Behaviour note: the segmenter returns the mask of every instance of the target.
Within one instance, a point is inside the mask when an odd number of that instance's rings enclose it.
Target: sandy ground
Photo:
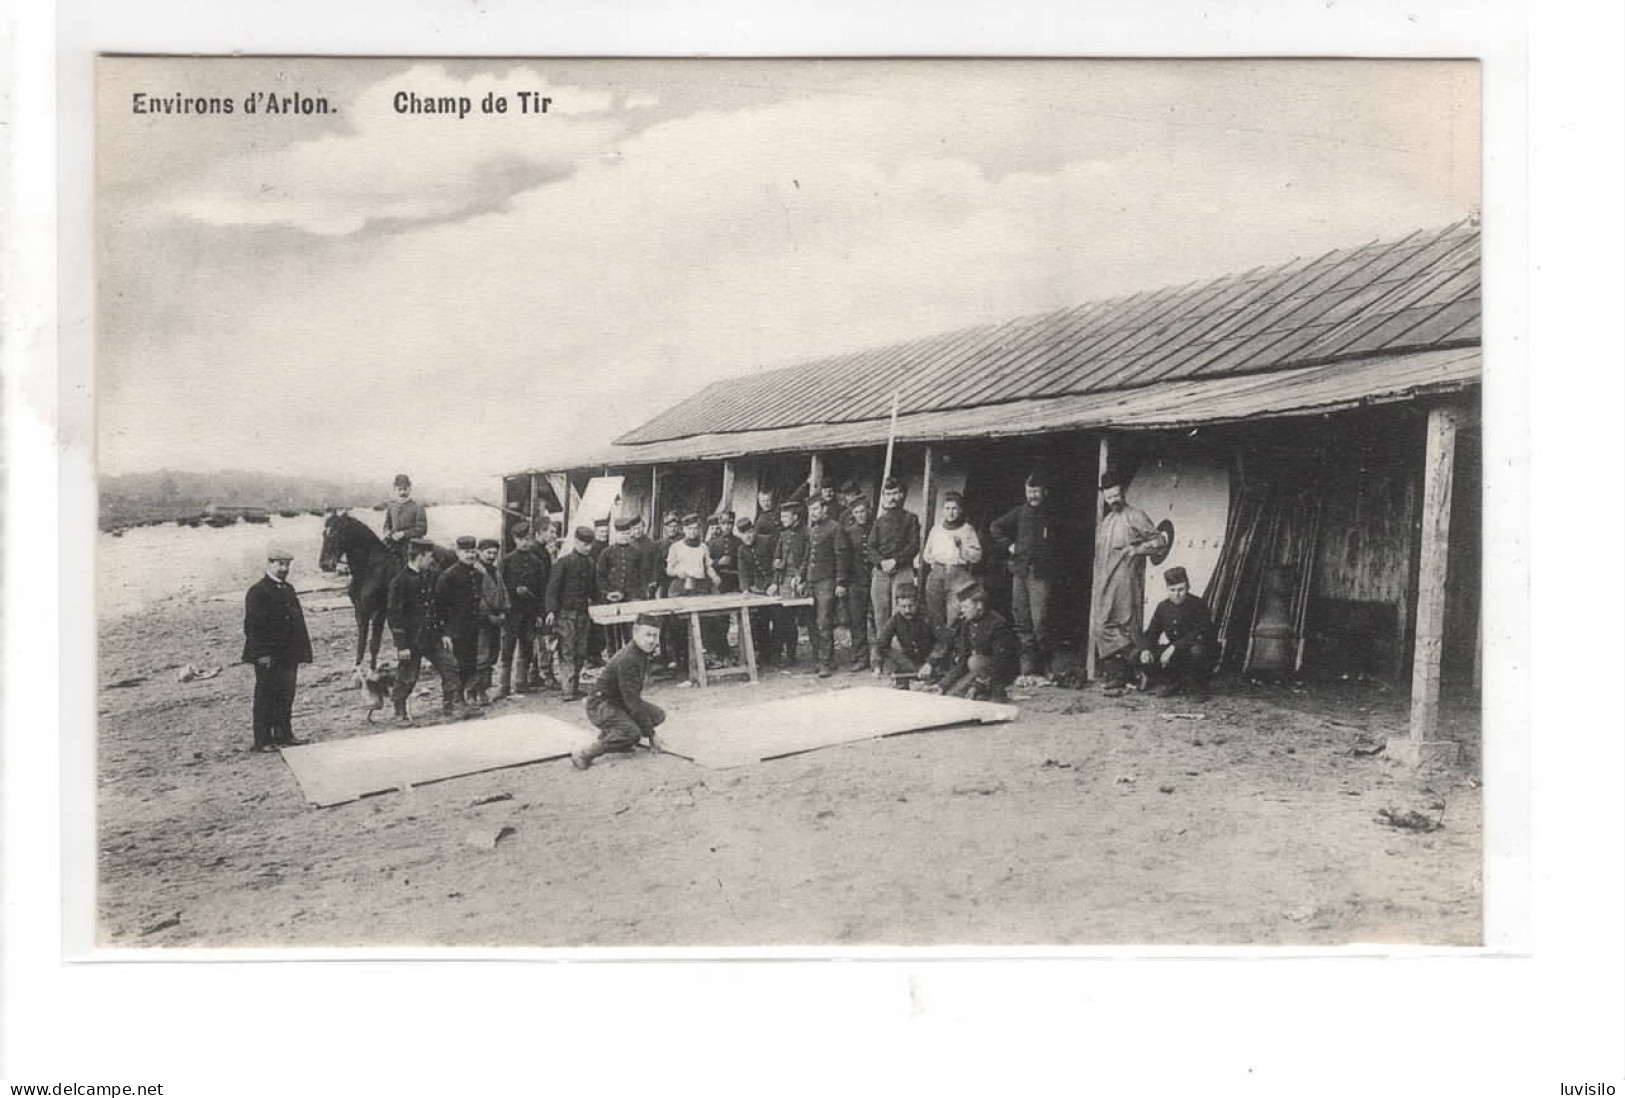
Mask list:
[[[1446,708],[1451,735],[1469,745],[1466,767],[1420,774],[1355,750],[1403,733],[1403,692],[1367,684],[1301,689],[1231,683],[1191,721],[1188,701],[1054,689],[1030,691],[1017,721],[855,743],[729,771],[709,771],[674,756],[608,757],[584,774],[558,761],[457,779],[326,809],[309,809],[279,756],[248,754],[252,669],[239,664],[241,602],[187,594],[101,625],[98,843],[101,942],[132,947],[436,945],[631,946],[1070,944],[1340,944],[1356,942],[1475,944],[1481,940],[1481,799],[1476,770],[1478,717],[1464,701]],[[372,733],[348,670],[353,621],[346,611],[308,612],[318,663],[302,670],[295,731],[319,740]],[[671,711],[717,711],[751,702],[869,683],[867,676],[813,677],[803,672],[691,690],[660,683],[652,695]],[[587,726],[581,707],[534,695],[501,704],[498,712],[541,711]],[[1444,818],[1431,834],[1395,829],[1373,818],[1385,807]],[[226,665],[218,678],[180,684],[178,666]],[[494,848],[478,849],[466,837],[513,828]]]

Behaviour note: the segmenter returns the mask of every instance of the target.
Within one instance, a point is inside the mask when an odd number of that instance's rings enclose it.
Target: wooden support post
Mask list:
[[[922,524],[924,528],[924,536],[928,537],[934,525],[934,514],[935,508],[933,478],[934,452],[931,445],[927,444],[924,449],[922,489]],[[923,564],[922,554],[924,537],[922,537],[922,549],[915,559],[915,568],[917,575]]]
[[[733,461],[725,459],[722,465],[721,498],[715,513],[720,513],[730,509],[734,490],[735,478],[735,469]]]
[[[1400,750],[1401,759],[1415,766],[1423,762],[1453,763],[1459,752],[1459,744],[1437,740],[1440,679],[1455,449],[1459,418],[1457,408],[1439,407],[1429,411],[1424,462],[1419,579],[1416,618],[1409,735]],[[1389,753],[1394,754],[1395,743],[1390,740]]]
[[[810,456],[810,464],[808,480],[809,484],[809,498],[818,492],[823,482],[823,466],[821,455],[815,453]]]
[[[528,518],[534,532],[538,527],[541,508],[540,476],[532,472],[529,476],[529,491]]]
[[[1085,666],[1086,679],[1093,681],[1096,675],[1097,664],[1096,645],[1092,626],[1094,615],[1091,593],[1091,603],[1086,607],[1086,643]],[[1103,516],[1098,489],[1099,480],[1105,476],[1109,466],[1110,452],[1108,436],[1103,433],[1099,436],[1096,487],[1095,522],[1097,526]],[[1091,592],[1093,591],[1093,577],[1091,577]],[[1096,561],[1094,567],[1098,569],[1100,563]]]
[[[658,538],[662,533],[661,523],[662,519],[659,503],[660,481],[659,466],[651,464],[651,476],[650,513],[648,521],[648,533],[651,538]]]

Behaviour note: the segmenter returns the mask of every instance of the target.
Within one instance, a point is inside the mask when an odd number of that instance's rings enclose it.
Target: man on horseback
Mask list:
[[[427,537],[427,523],[426,510],[422,504],[412,498],[412,481],[406,473],[394,476],[393,489],[395,498],[386,504],[383,528],[383,541],[397,559],[405,562],[410,541]]]

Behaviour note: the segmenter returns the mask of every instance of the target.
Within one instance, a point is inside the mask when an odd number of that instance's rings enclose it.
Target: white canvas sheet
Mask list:
[[[384,732],[372,735],[285,749],[281,752],[311,806],[322,807],[354,801],[363,796],[511,766],[566,757],[573,748],[592,739],[589,731],[545,715],[516,714],[504,717]]]
[[[727,768],[849,742],[967,723],[1008,721],[1017,718],[1016,706],[964,700],[884,688],[864,687],[793,698],[730,709],[671,715],[658,734],[665,749],[709,768]]]

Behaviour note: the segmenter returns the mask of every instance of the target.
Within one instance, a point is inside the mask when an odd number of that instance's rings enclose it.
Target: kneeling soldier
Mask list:
[[[940,684],[933,689],[947,695],[976,699],[1005,700],[1007,687],[1015,680],[1019,667],[1019,642],[1008,621],[995,611],[987,609],[985,593],[978,583],[964,585],[957,593],[960,617],[956,623],[948,651],[949,666]]]
[[[904,583],[897,586],[894,613],[884,632],[877,638],[874,671],[876,677],[884,676],[889,664],[893,670],[891,676],[895,688],[908,690],[911,678],[929,683],[934,673],[931,662],[937,643],[932,621],[918,613],[917,587]]]
[[[635,620],[631,642],[614,655],[594,683],[586,704],[587,716],[600,733],[595,742],[571,753],[572,765],[584,771],[597,756],[610,752],[630,752],[646,737],[652,750],[660,751],[654,730],[665,720],[666,714],[661,708],[643,699],[642,692],[647,680],[651,655],[659,643],[660,621],[653,616],[641,615]]]
[[[1175,565],[1164,573],[1169,596],[1159,603],[1145,632],[1140,661],[1155,677],[1167,679],[1155,691],[1160,696],[1189,692],[1197,702],[1207,700],[1214,661],[1211,640],[1212,625],[1211,614],[1202,598],[1191,593],[1186,569]],[[1168,638],[1165,646],[1159,642],[1164,635]]]

